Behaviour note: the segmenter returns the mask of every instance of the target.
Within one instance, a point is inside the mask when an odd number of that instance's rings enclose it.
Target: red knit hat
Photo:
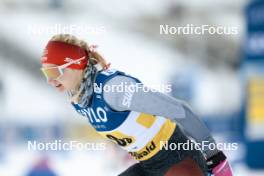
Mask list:
[[[83,69],[87,66],[88,62],[88,54],[86,50],[78,46],[71,44],[69,44],[64,42],[56,41],[49,41],[46,47],[45,48],[43,55],[41,59],[41,63],[43,64],[45,63],[49,64],[62,65],[67,63],[73,60],[76,60],[81,58],[85,56],[86,58],[77,63],[73,64],[72,64],[67,68],[78,69]]]

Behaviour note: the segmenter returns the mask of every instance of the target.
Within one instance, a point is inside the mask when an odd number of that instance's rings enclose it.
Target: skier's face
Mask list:
[[[54,79],[49,77],[47,77],[47,83],[54,87],[55,88],[59,91],[62,92],[66,91],[75,90],[79,83],[80,83],[83,71],[81,70],[72,69],[68,68],[66,68],[63,70],[63,74],[61,74],[58,78]],[[55,67],[58,65],[50,64],[44,64],[43,63],[42,68],[50,68]]]

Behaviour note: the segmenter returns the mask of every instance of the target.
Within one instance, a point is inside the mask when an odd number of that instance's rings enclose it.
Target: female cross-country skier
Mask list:
[[[90,123],[99,134],[117,144],[129,153],[138,162],[127,169],[119,176],[162,176],[170,173],[180,176],[190,175],[195,176],[205,175],[224,176],[232,176],[232,171],[223,152],[215,148],[212,151],[206,144],[203,148],[191,147],[187,150],[180,147],[176,149],[170,147],[170,144],[187,144],[191,146],[196,146],[204,141],[208,141],[209,143],[216,144],[208,129],[199,119],[185,103],[165,94],[153,90],[145,91],[144,86],[138,79],[123,72],[109,68],[109,64],[105,60],[93,47],[89,46],[86,42],[68,34],[59,34],[52,37],[46,46],[41,61],[42,65],[41,69],[49,84],[61,92],[67,92],[73,107],[80,114],[87,117]],[[110,89],[112,91],[106,91],[105,87],[115,88],[119,85],[128,86],[124,90]],[[183,162],[185,167],[180,167]],[[199,169],[196,173],[195,166]],[[190,165],[193,161],[194,165]],[[186,167],[189,163],[190,167]]]

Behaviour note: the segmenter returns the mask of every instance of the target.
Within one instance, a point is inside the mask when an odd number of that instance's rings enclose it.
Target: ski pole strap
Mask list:
[[[219,152],[215,155],[211,157],[206,160],[208,168],[209,171],[213,171],[211,170],[218,165],[220,163],[226,159],[226,157],[222,151]]]

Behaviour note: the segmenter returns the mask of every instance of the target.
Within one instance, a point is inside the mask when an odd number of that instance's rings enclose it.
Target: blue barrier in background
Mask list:
[[[244,93],[245,93],[244,106],[245,108],[242,110],[244,115],[243,126],[244,128],[243,133],[245,138],[246,144],[246,162],[249,167],[256,169],[264,169],[264,151],[263,153],[264,145],[264,129],[260,129],[264,127],[264,60],[264,1],[260,0],[255,0],[250,2],[246,9],[247,29],[247,35],[245,43],[245,56],[243,66],[242,68]]]

